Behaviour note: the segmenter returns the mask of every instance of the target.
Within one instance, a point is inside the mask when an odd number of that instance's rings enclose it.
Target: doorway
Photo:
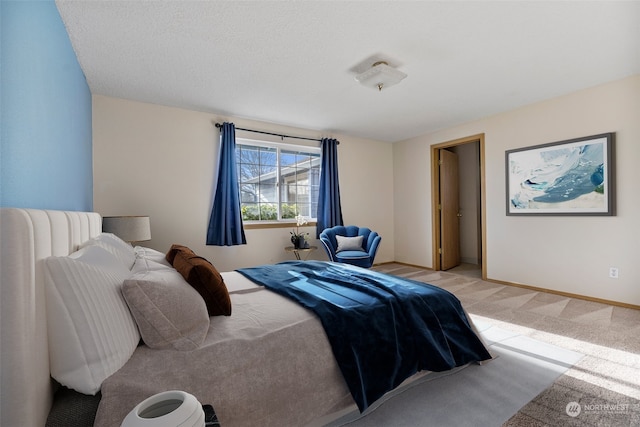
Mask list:
[[[486,279],[486,237],[485,214],[484,133],[446,142],[431,146],[433,239],[433,270],[446,270],[452,267],[451,254],[458,250],[459,262],[466,266],[478,265],[482,279]],[[440,161],[444,159],[455,158],[460,163],[455,177],[451,177],[451,166]],[[451,225],[454,221],[459,231],[459,239],[451,231]],[[458,204],[450,202],[453,198]],[[458,180],[457,186],[453,181]],[[451,192],[458,192],[457,196]]]

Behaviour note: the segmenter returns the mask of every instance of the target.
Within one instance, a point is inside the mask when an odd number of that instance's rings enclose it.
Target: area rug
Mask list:
[[[540,393],[552,385],[560,375],[582,358],[582,354],[545,343],[486,324],[476,324],[495,359],[481,365],[473,364],[442,373],[430,373],[408,385],[388,394],[373,405],[363,414],[353,411],[327,425],[333,427],[341,426],[362,427],[387,425],[397,427],[438,426],[474,427],[481,426],[500,426]]]
[[[640,400],[628,396],[572,377],[564,374],[554,382],[552,386],[544,391],[522,408],[502,426],[505,427],[529,427],[548,426],[579,427],[590,426],[607,427],[640,426]]]

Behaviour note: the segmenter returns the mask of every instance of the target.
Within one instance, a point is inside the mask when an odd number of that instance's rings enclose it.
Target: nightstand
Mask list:
[[[287,246],[286,248],[285,246],[285,251],[289,252],[293,252],[297,260],[304,260],[306,261],[311,252],[317,250],[317,246],[310,246],[307,248],[296,248],[293,246]],[[302,258],[301,256],[302,253]]]

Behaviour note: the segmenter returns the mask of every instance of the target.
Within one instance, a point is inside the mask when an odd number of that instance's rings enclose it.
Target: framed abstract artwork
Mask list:
[[[614,215],[614,133],[602,134],[505,151],[506,163],[506,215],[592,215],[609,216]]]

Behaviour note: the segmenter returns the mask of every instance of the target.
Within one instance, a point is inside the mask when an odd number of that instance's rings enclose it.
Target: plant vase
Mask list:
[[[306,243],[304,237],[305,236],[295,236],[295,235],[291,237],[291,240],[295,249],[301,249],[305,247]]]

